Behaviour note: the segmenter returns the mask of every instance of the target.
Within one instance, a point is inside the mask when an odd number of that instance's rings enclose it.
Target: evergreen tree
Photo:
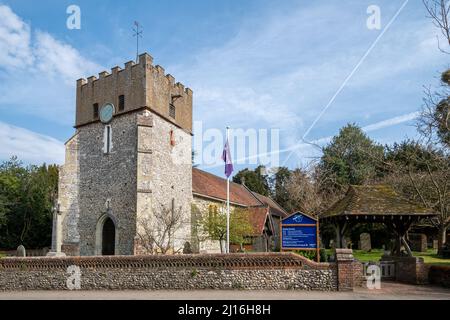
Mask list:
[[[269,196],[269,183],[267,174],[264,166],[259,166],[254,170],[246,169],[239,172],[233,177],[233,182],[241,184],[245,184],[248,188],[254,192],[261,194],[265,196]]]
[[[14,249],[21,244],[29,248],[41,248],[50,245],[51,241],[52,223],[52,208],[57,196],[58,172],[58,167],[53,165],[51,166],[43,165],[39,167],[35,166],[25,167],[15,156],[11,160],[7,161],[0,165],[0,248],[10,249]]]
[[[383,170],[384,148],[373,141],[356,125],[350,124],[340,130],[339,134],[333,138],[330,144],[325,147],[318,168],[318,175],[325,175],[328,179],[320,179],[328,181],[325,187],[331,190],[345,190],[348,185],[361,185],[381,175]]]
[[[291,211],[295,209],[292,203],[290,195],[288,189],[292,172],[286,167],[280,167],[275,173],[272,178],[272,182],[271,195],[274,200],[286,210]]]

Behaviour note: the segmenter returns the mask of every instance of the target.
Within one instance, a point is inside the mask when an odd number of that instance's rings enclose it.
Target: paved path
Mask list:
[[[73,299],[84,300],[193,300],[381,300],[408,300],[429,299],[450,300],[450,290],[438,287],[424,286],[413,286],[395,283],[383,283],[381,290],[358,289],[353,292],[314,292],[292,291],[224,291],[220,290],[190,291],[39,291],[17,292],[0,292],[0,300],[34,299],[45,300],[69,300]]]

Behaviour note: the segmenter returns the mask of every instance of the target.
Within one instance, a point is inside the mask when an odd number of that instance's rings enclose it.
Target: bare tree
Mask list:
[[[138,236],[142,247],[146,252],[148,254],[167,254],[172,251],[174,254],[180,252],[183,248],[175,249],[174,246],[175,234],[184,225],[183,213],[182,208],[174,209],[176,208],[169,209],[162,205],[160,205],[160,210],[154,210],[152,218],[147,218],[140,220],[139,225]]]
[[[427,221],[438,230],[439,251],[447,242],[446,236],[447,230],[450,226],[450,158],[442,150],[438,150],[429,145],[425,146],[418,143],[414,144],[410,143],[408,148],[398,149],[396,159],[392,159],[390,168],[392,171],[386,178],[385,182],[391,185],[407,198],[419,203],[439,214],[437,217]]]
[[[436,142],[432,140],[438,138],[445,146],[450,147],[450,69],[442,74],[441,80],[442,88],[433,92],[430,87],[425,89],[425,97],[424,101],[425,105],[422,111],[422,114],[418,124],[419,132],[431,142]],[[441,32],[450,47],[450,0],[422,0],[434,24]],[[439,49],[449,55],[450,52],[442,49],[439,44]]]
[[[439,90],[433,90],[430,88],[425,88],[425,92],[424,105],[422,109],[421,114],[417,121],[417,127],[419,132],[426,143],[441,144],[445,148],[450,148],[450,79],[445,78],[450,76],[450,70],[442,74],[442,84]]]
[[[445,38],[450,47],[450,0],[422,0],[428,12],[430,18],[432,19],[435,26],[440,29],[442,34]],[[450,54],[450,52],[446,50],[442,49],[439,43],[439,36],[438,38],[438,46],[441,51],[445,53]]]
[[[335,180],[332,174],[322,172],[318,173],[318,170],[323,170],[313,163],[301,169],[300,168],[293,171],[287,183],[287,190],[290,200],[292,209],[301,211],[308,214],[317,215],[326,209],[338,199],[339,193],[324,187],[330,185],[330,180],[335,181]]]

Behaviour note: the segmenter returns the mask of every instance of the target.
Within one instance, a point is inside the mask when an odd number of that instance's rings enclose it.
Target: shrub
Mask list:
[[[191,277],[193,278],[197,276],[198,274],[198,270],[197,269],[193,269],[191,272]]]
[[[326,250],[323,248],[321,248],[320,251],[320,262],[328,262],[328,256]]]
[[[295,253],[306,258],[310,260],[314,260],[313,261],[316,259],[316,252],[314,251],[295,251]]]
[[[315,261],[317,260],[317,256],[316,251],[295,251],[295,253],[304,257],[310,260]],[[325,249],[321,248],[320,251],[319,256],[320,254],[320,262],[328,262],[328,257]]]

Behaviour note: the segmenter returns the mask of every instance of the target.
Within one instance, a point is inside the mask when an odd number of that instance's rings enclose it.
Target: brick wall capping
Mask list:
[[[338,260],[334,263],[317,263],[295,253],[251,253],[245,254],[162,255],[144,256],[45,257],[35,258],[0,258],[0,290],[23,290],[26,282],[26,290],[32,288],[36,290],[67,290],[66,283],[67,268],[74,265],[80,267],[84,275],[83,290],[110,290],[113,284],[114,289],[151,290],[163,289],[168,290],[214,289],[279,290],[304,290],[351,291],[356,286],[361,286],[363,279],[362,264],[357,261],[344,261]],[[119,281],[112,284],[106,278],[98,283],[98,274],[113,275]],[[340,254],[351,255],[351,251],[343,250]],[[56,281],[49,284],[48,279]]]
[[[341,262],[348,261],[350,262],[355,260],[354,258],[352,249],[336,249],[335,253],[336,257],[336,261]]]
[[[143,256],[79,257],[47,257],[25,258],[4,258],[0,260],[0,270],[41,270],[66,268],[71,265],[76,265],[82,268],[183,268],[232,269],[314,269],[323,270],[334,268],[334,264],[330,263],[316,263],[296,254],[290,253],[269,253],[265,254],[235,254],[229,255],[219,254],[197,255],[165,255]]]

